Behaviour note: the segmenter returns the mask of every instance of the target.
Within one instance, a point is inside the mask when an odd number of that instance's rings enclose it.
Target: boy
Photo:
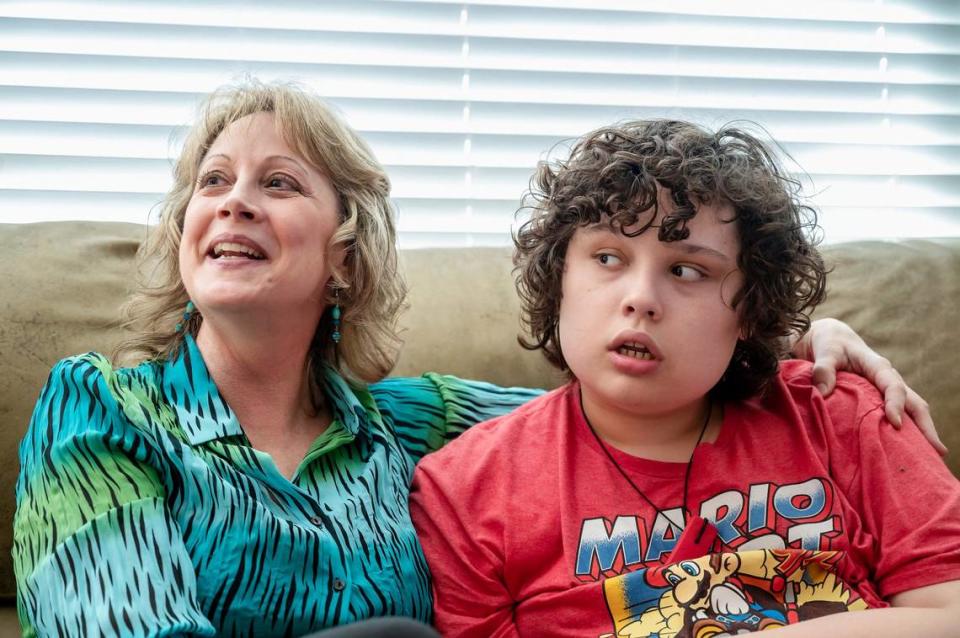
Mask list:
[[[784,627],[782,635],[956,635],[960,596],[960,485],[913,429],[891,438],[878,392],[858,377],[842,374],[833,395],[825,399],[812,387],[809,364],[778,361],[783,336],[809,326],[808,311],[824,297],[824,264],[804,234],[816,219],[766,147],[748,133],[730,127],[713,134],[684,122],[642,121],[599,130],[577,143],[568,161],[541,166],[535,180],[532,218],[517,232],[515,261],[530,346],[571,375],[570,383],[499,419],[479,425],[421,463],[415,475],[411,510],[434,577],[437,626],[445,636],[720,636]]]

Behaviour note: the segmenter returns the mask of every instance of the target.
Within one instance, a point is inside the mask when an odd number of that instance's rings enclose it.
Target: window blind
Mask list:
[[[402,246],[507,244],[519,202],[536,162],[554,145],[608,123],[634,117],[678,117],[714,127],[738,118],[760,122],[796,161],[787,166],[805,181],[828,241],[868,238],[960,235],[960,3],[929,0],[808,0],[804,2],[551,0],[451,2],[416,0],[266,2],[187,1],[59,2],[35,0],[0,2],[0,222],[79,219],[155,222],[156,205],[168,187],[180,136],[204,93],[244,75],[298,80],[331,101],[371,144],[393,180]]]

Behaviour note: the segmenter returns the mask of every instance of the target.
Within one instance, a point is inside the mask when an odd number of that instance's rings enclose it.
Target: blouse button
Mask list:
[[[344,581],[338,578],[333,580],[333,588],[336,592],[340,592],[344,590],[346,585]]]
[[[323,520],[320,516],[314,515],[309,518],[310,523],[318,527],[319,528],[323,528]]]

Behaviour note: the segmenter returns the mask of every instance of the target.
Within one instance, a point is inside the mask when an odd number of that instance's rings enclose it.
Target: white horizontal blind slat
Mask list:
[[[879,3],[875,0],[809,0],[805,2],[758,2],[754,0],[727,0],[723,3],[712,0],[674,0],[667,2],[654,0],[475,0],[472,5],[511,6],[619,11],[629,10],[656,13],[709,16],[778,18],[783,20],[796,19],[854,22],[916,23],[931,24],[960,24],[960,6],[953,2],[940,0],[886,0]],[[448,0],[392,0],[405,3],[446,4]]]
[[[132,25],[98,22],[0,19],[0,41],[7,52],[45,54],[138,57],[147,49],[151,59],[220,60],[249,63],[282,63],[463,69],[462,36],[377,34],[321,31],[179,26]],[[956,84],[953,55],[884,53],[888,63],[881,71],[876,52],[845,52],[810,50],[756,49],[704,45],[679,49],[672,45],[542,40],[534,48],[524,39],[471,36],[470,67],[474,69],[555,72],[566,71],[696,77],[809,80],[835,82],[874,82],[900,84]],[[242,59],[236,48],[242,42]]]
[[[38,2],[0,4],[0,221],[64,218],[147,220],[167,187],[180,135],[204,92],[248,72],[263,78],[296,78],[330,99],[370,142],[392,176],[403,244],[505,243],[533,167],[549,147],[598,126],[630,117],[681,117],[715,127],[733,118],[760,121],[797,161],[787,167],[811,182],[812,202],[820,207],[828,241],[854,237],[960,233],[960,7],[931,1],[813,0],[807,3],[599,1],[555,0],[447,2],[425,0],[333,2]]]

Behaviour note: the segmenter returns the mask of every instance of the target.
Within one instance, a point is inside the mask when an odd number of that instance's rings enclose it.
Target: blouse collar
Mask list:
[[[176,412],[179,424],[191,445],[198,445],[217,439],[242,435],[243,430],[234,412],[219,393],[193,337],[189,334],[184,337],[184,345],[162,365],[162,388],[165,396]],[[373,402],[366,389],[352,387],[332,366],[323,363],[320,381],[321,388],[330,405],[333,417],[353,436],[368,433],[371,416],[367,410],[373,408]]]

